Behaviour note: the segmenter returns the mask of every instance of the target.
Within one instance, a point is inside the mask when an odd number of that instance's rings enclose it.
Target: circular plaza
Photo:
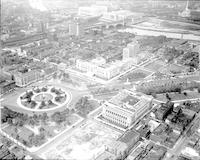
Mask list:
[[[20,95],[17,100],[17,104],[22,108],[27,110],[36,112],[39,111],[50,111],[63,107],[64,105],[68,105],[70,103],[72,96],[71,98],[71,93],[59,87],[55,86],[42,86],[40,87],[35,87],[31,89],[28,90]]]

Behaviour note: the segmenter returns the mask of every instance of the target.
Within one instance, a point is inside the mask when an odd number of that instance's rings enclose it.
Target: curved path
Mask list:
[[[70,92],[65,90],[65,89],[62,88],[61,90],[64,90],[64,94],[66,95],[66,99],[65,102],[64,102],[60,104],[54,101],[54,99],[52,100],[54,104],[55,103],[57,105],[56,107],[44,109],[39,109],[38,104],[34,109],[30,108],[29,108],[25,106],[21,103],[21,101],[20,97],[25,94],[23,93],[18,97],[17,102],[17,103],[19,106],[20,107],[26,110],[34,112],[45,111],[50,111],[55,110],[69,104],[71,102],[72,98],[72,96]],[[55,98],[55,95],[49,91],[51,89],[48,89],[48,91],[44,93],[49,93],[50,94]],[[34,97],[38,95],[43,93],[44,92],[39,92],[41,93],[34,93],[36,94],[32,96]],[[52,87],[59,88],[55,86],[54,86]],[[31,91],[33,90],[28,90]]]

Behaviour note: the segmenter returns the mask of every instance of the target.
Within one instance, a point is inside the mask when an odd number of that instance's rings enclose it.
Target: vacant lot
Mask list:
[[[104,151],[104,146],[109,143],[113,140],[117,139],[120,135],[120,133],[109,128],[102,124],[97,123],[92,121],[87,121],[85,125],[73,131],[69,137],[63,137],[63,141],[57,145],[55,147],[48,150],[43,154],[43,157],[47,159],[57,159],[55,158],[63,159],[84,160],[92,160]]]

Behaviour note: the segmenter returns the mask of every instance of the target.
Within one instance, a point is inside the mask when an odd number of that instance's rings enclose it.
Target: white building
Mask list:
[[[106,60],[102,58],[98,58],[91,61],[86,61],[78,59],[76,62],[76,68],[84,72],[85,72],[90,75],[95,76],[100,78],[105,79],[107,80],[112,78],[116,76],[122,72],[120,71],[123,71],[129,69],[133,64],[133,60],[131,59],[127,59],[123,61],[117,61],[110,63],[106,63]]]
[[[29,71],[24,73],[20,72],[15,73],[13,74],[14,78],[15,81],[17,86],[22,87],[24,87],[34,82],[38,82],[36,81],[40,80],[41,76],[41,72],[37,70],[29,70]]]
[[[130,58],[133,58],[135,63],[137,64],[138,62],[139,57],[138,59],[138,53],[140,49],[140,45],[139,45],[138,41],[134,41],[130,43],[129,43],[126,48],[123,49],[123,60]]]
[[[153,97],[140,94],[137,94],[130,91],[124,90],[116,96],[111,99],[111,100],[104,103],[103,106],[102,116],[106,119],[112,122],[122,126],[124,127],[128,127],[132,125],[139,117],[149,110],[152,104],[152,98]]]

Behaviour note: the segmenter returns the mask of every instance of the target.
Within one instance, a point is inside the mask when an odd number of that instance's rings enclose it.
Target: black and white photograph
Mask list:
[[[200,160],[200,0],[0,0],[0,113],[0,160]]]

